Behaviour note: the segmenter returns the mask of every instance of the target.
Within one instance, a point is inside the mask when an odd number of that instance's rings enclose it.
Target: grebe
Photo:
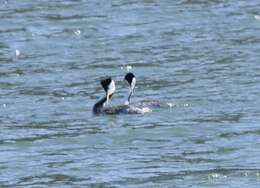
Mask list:
[[[135,87],[136,83],[136,79],[133,73],[129,72],[131,73],[127,73],[124,78],[126,80],[130,87],[129,92],[129,94],[126,102],[124,103],[126,104],[130,104],[130,99],[132,95],[134,92]]]
[[[105,107],[105,105],[109,103],[109,101],[113,95],[116,89],[115,84],[115,83],[110,77],[101,81],[101,84],[106,93],[106,95],[96,103],[93,107],[93,113],[97,115],[100,114],[122,114],[120,113],[127,114],[142,114],[147,112],[151,112],[152,111],[148,108],[144,107],[137,107],[129,105],[121,105],[117,106]]]
[[[161,107],[166,105],[169,106],[168,102],[167,104],[165,104],[161,103],[159,100],[155,100],[151,99],[142,100],[136,103],[130,103],[131,96],[133,95],[136,84],[136,80],[135,75],[131,72],[130,72],[125,75],[124,80],[126,80],[129,85],[130,89],[129,90],[129,94],[127,99],[126,104],[133,105],[138,107],[153,106]]]
[[[106,96],[105,96],[98,101],[93,107],[93,113],[95,114],[99,114],[103,112],[104,111],[104,107],[107,102],[107,104],[109,103],[109,99],[113,96],[114,93],[116,88],[115,89],[115,84],[114,79],[113,81],[110,77],[105,79],[100,82],[102,86],[106,93]]]

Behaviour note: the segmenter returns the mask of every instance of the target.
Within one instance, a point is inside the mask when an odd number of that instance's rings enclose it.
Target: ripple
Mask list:
[[[204,0],[186,0],[182,1],[183,4],[187,4],[202,5],[213,5],[222,3],[226,3],[225,2],[224,0],[214,0],[210,1]]]
[[[6,29],[2,28],[1,30],[0,28],[0,34],[3,33],[14,33],[25,32],[28,30],[25,28],[12,28]]]
[[[68,15],[64,16],[66,15],[61,15],[55,14],[57,15],[49,15],[45,17],[43,18],[45,18],[52,21],[60,21],[67,20],[82,19],[86,17],[79,15],[74,15],[66,16]]]
[[[45,185],[51,186],[52,185],[56,185],[62,182],[62,183],[66,183],[73,184],[79,182],[90,180],[91,179],[85,178],[81,178],[74,176],[60,173],[58,174],[43,174],[39,176],[29,176],[21,178],[20,179],[17,183],[16,185],[30,186]]]
[[[229,122],[239,122],[240,120],[243,116],[243,114],[241,113],[223,113],[225,114],[217,115],[209,116],[197,119],[193,119],[192,121],[202,123],[208,123],[212,122],[216,123]]]
[[[127,185],[144,185],[147,183],[151,182],[158,183],[162,182],[175,180],[181,178],[181,179],[185,179],[191,176],[202,176],[206,179],[211,178],[209,179],[224,178],[238,177],[242,178],[243,176],[242,174],[245,172],[256,172],[260,170],[256,169],[238,169],[218,168],[214,168],[216,169],[204,170],[193,170],[195,171],[189,170],[185,171],[181,171],[177,173],[159,173],[156,175],[152,175],[146,178],[125,178],[125,180],[113,182],[113,183],[126,186]]]
[[[260,135],[260,130],[251,130],[253,131],[248,131],[236,132],[232,132],[220,134],[219,137],[228,138],[237,137],[239,136],[250,135],[254,134],[252,135]]]

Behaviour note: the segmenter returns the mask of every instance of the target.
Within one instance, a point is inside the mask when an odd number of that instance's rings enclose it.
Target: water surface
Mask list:
[[[258,64],[260,57],[260,14],[259,10],[260,4],[259,0],[180,0],[174,1],[166,0],[114,1],[60,0],[22,1],[0,0],[0,167],[0,187],[260,187],[260,130],[259,125],[260,115],[260,69]],[[124,101],[127,88],[122,79],[126,72],[126,66],[131,66],[137,77],[137,86],[133,101],[150,98],[175,103],[174,108],[155,108],[151,114],[137,115],[93,116],[91,110],[94,103],[105,94],[98,82],[106,76],[112,76],[118,86],[112,102],[116,106]]]

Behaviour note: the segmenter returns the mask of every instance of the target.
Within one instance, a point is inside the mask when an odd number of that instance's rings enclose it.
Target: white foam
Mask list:
[[[148,113],[153,111],[149,108],[147,107],[143,107],[145,108],[142,108],[142,113]]]
[[[208,175],[208,179],[212,179],[210,180],[214,179],[218,179],[220,176],[220,175],[216,173],[213,173]]]
[[[212,173],[208,175],[208,179],[210,180],[214,180],[218,179],[227,178],[227,176],[216,173]]]
[[[138,108],[140,107],[130,106],[130,111],[132,111],[136,113],[141,114],[152,112],[152,110],[150,108],[146,107]]]

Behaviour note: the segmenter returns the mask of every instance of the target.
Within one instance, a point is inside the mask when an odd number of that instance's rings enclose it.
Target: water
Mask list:
[[[70,0],[37,1],[29,0],[20,1],[0,0],[0,176],[0,187],[260,187],[260,130],[259,126],[260,104],[259,94],[260,86],[260,33],[259,9],[260,4],[259,0],[177,0],[104,1]],[[138,115],[93,116],[91,112],[92,105],[104,94],[99,82],[106,75],[112,76],[117,83],[117,92],[113,98],[113,104],[119,104],[124,101],[127,88],[123,81],[127,66],[132,66],[132,70],[137,76],[137,88],[133,100],[151,98],[174,103],[174,108],[157,108],[150,114]]]

